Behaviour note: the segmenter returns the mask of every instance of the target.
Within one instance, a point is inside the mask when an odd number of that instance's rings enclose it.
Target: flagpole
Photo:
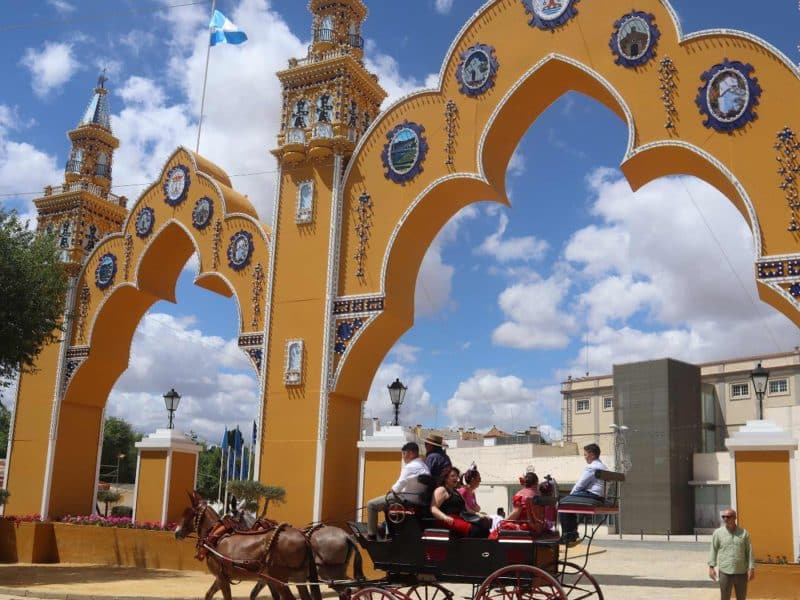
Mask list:
[[[196,153],[199,154],[199,148],[202,126],[204,111],[204,105],[206,90],[207,78],[209,65],[211,44],[210,37],[210,32],[207,47],[207,54],[206,58],[202,91],[200,113],[196,146]],[[215,11],[216,0],[212,0],[211,13],[212,19]]]
[[[218,502],[221,501],[222,495],[223,469],[223,467],[225,460],[225,451],[222,447],[221,449],[220,466],[219,479]]]

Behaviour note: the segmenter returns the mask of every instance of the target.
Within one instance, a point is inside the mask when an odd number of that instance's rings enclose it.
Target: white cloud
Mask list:
[[[570,280],[558,275],[547,279],[526,283],[515,284],[502,291],[497,301],[507,320],[492,332],[492,342],[497,345],[520,349],[549,348],[563,348],[569,344],[571,334],[577,330],[576,318],[569,312],[561,310],[560,306],[567,296],[570,286]]]
[[[32,48],[27,48],[20,63],[29,70],[32,78],[31,83],[34,93],[40,97],[44,97],[68,81],[81,66],[73,54],[73,46],[67,43],[53,42],[45,42],[44,48],[38,51]]]
[[[255,371],[246,355],[238,347],[236,339],[226,340],[216,336],[207,336],[193,326],[194,318],[178,318],[161,313],[151,313],[144,317],[134,335],[129,366],[117,382],[108,398],[107,415],[124,418],[140,432],[149,433],[167,424],[162,394],[173,387],[183,396],[176,415],[176,428],[185,431],[193,430],[207,441],[218,443],[224,425],[240,425],[244,431],[250,431],[250,422],[256,418],[258,387]]]
[[[75,10],[75,6],[65,0],[47,0],[47,3],[57,10],[57,12],[61,14],[67,14],[71,13]]]
[[[442,14],[448,14],[452,8],[454,0],[435,0],[435,7],[436,11]]]
[[[397,343],[392,349],[390,353],[400,364],[412,364],[417,362],[417,356],[422,349],[421,347],[411,345],[402,343]]]
[[[365,67],[370,71],[378,75],[380,85],[384,88],[388,95],[382,106],[384,108],[414,91],[421,89],[438,87],[438,73],[432,73],[419,80],[412,76],[407,77],[400,74],[400,65],[395,58],[379,51],[376,42],[368,38],[365,43]]]
[[[510,159],[507,170],[508,175],[517,177],[522,175],[526,172],[527,164],[526,158],[518,146],[513,153]]]
[[[538,239],[534,236],[527,236],[503,238],[509,222],[508,215],[501,211],[497,231],[485,238],[481,245],[474,250],[475,254],[492,256],[499,262],[540,260],[545,254],[549,246],[546,241]]]
[[[513,375],[501,376],[489,371],[478,371],[465,381],[460,382],[454,394],[447,402],[446,412],[452,426],[475,427],[484,431],[493,425],[508,431],[523,430],[532,425],[554,420],[560,409],[560,392],[558,386],[536,389],[527,387],[521,378]]]

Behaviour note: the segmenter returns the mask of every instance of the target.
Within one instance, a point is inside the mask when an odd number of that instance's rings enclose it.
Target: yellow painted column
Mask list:
[[[137,521],[148,521],[165,523],[178,521],[183,511],[189,504],[187,493],[195,489],[199,453],[201,446],[189,440],[182,434],[172,429],[160,429],[135,444],[139,451],[134,499],[133,519]]]
[[[791,435],[772,422],[760,420],[748,421],[746,425],[725,442],[731,454],[731,497],[741,526],[750,532],[755,557],[759,560],[766,559],[768,555],[775,557],[786,557],[791,563],[800,551],[800,494],[798,490],[798,473],[794,458],[798,443]]]

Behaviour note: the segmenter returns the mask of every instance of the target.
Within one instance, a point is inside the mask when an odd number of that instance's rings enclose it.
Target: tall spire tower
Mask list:
[[[113,153],[120,143],[111,131],[108,91],[105,87],[107,79],[103,73],[99,78],[91,99],[83,116],[76,128],[68,132],[71,148],[66,164],[64,181],[61,185],[45,187],[43,196],[34,200],[38,213],[38,229],[56,235],[62,253],[62,258],[71,274],[76,274],[86,256],[105,235],[120,231],[127,214],[127,198],[111,194]]]
[[[367,15],[367,10],[362,0],[311,0],[308,5],[312,15],[312,41],[305,59],[290,59],[289,68],[277,74],[283,89],[283,113],[277,148],[274,153],[284,165],[294,165],[310,159],[323,159],[334,154],[350,156],[358,140],[375,117],[386,94],[379,84],[376,76],[365,69],[363,61],[363,41],[361,27]]]

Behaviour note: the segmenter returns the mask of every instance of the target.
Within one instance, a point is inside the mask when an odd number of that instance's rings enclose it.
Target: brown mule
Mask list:
[[[315,526],[311,526],[301,529],[310,540],[320,581],[327,583],[333,589],[338,592],[341,598],[345,597],[348,584],[337,585],[336,582],[350,581],[347,574],[348,565],[352,555],[354,579],[364,581],[363,560],[353,537],[338,527],[326,525],[322,523]],[[255,584],[249,597],[254,600],[268,582],[260,581]],[[258,521],[253,528],[268,526],[278,526],[275,522]],[[272,589],[274,598],[276,593]]]
[[[219,589],[225,600],[232,600],[230,581],[247,580],[267,581],[276,599],[295,600],[290,588],[284,583],[311,583],[311,594],[306,586],[297,586],[303,600],[321,600],[317,571],[310,543],[301,531],[284,523],[267,531],[240,532],[235,531],[220,538],[214,547],[207,544],[208,536],[222,520],[196,491],[189,494],[192,505],[185,510],[175,533],[176,539],[183,539],[193,532],[197,533],[198,557],[202,559],[203,550],[208,567],[215,579],[205,595],[205,600],[210,600]]]

